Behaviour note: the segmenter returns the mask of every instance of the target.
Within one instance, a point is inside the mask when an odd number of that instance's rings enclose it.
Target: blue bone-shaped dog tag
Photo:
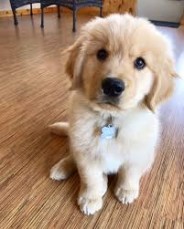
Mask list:
[[[116,137],[117,135],[117,128],[110,124],[109,124],[106,126],[102,127],[101,132],[101,138],[104,139],[111,139]]]

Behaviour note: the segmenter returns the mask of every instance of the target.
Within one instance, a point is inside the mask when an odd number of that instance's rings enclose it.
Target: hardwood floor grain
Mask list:
[[[161,108],[161,120],[163,128],[155,162],[150,172],[145,175],[141,181],[141,194],[137,201],[131,205],[123,205],[116,200],[113,193],[113,189],[115,182],[115,176],[109,177],[109,188],[104,200],[104,207],[99,213],[89,217],[83,215],[79,210],[76,203],[77,194],[79,187],[79,177],[75,173],[69,180],[62,182],[56,182],[49,179],[49,170],[53,164],[68,153],[68,139],[49,134],[47,126],[53,122],[67,119],[68,102],[70,82],[64,72],[65,57],[61,55],[61,51],[74,41],[78,34],[72,33],[72,19],[70,14],[63,14],[59,21],[54,13],[45,16],[45,30],[40,30],[40,15],[35,15],[32,20],[27,15],[19,19],[19,27],[13,27],[12,18],[0,19],[0,228],[4,229],[11,228],[15,229],[40,228],[72,229],[76,228],[141,229],[153,228],[178,229],[184,229],[184,82],[181,78],[176,80],[176,90],[174,96]],[[177,69],[179,74],[184,78],[184,28],[174,29],[161,27],[160,30],[174,43]],[[79,15],[78,22],[79,29],[91,16]]]

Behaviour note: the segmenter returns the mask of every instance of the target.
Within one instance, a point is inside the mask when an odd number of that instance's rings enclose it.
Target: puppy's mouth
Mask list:
[[[100,107],[108,109],[109,108],[119,108],[119,105],[118,107],[120,100],[120,98],[116,98],[104,95],[102,95],[98,97],[97,102],[97,103]]]
[[[99,104],[106,104],[114,106],[117,106],[119,103],[119,98],[116,98],[108,96],[102,95],[100,99],[98,101]]]

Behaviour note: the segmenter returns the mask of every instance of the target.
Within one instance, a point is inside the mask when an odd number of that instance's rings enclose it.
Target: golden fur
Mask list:
[[[170,49],[166,40],[157,30],[154,25],[143,19],[139,18],[135,18],[127,14],[123,15],[114,14],[106,18],[97,18],[91,21],[84,26],[79,37],[73,45],[67,49],[69,55],[66,67],[66,71],[71,78],[72,82],[73,92],[69,114],[69,124],[63,123],[57,123],[51,126],[53,132],[60,134],[64,134],[69,135],[70,141],[70,155],[56,164],[51,170],[51,178],[61,180],[66,178],[77,169],[79,173],[81,181],[81,185],[78,199],[78,203],[82,212],[86,214],[93,214],[102,207],[103,202],[102,198],[106,191],[107,187],[107,175],[110,173],[118,173],[118,180],[115,189],[115,194],[119,201],[123,203],[130,203],[138,197],[139,189],[139,181],[144,172],[153,164],[155,147],[159,136],[159,123],[155,111],[158,105],[170,96],[173,90],[173,77],[175,74],[173,60]],[[104,99],[101,87],[102,80],[109,76],[121,79],[125,84],[125,88],[117,103],[108,103]],[[116,138],[102,140],[100,136],[102,127],[107,124],[108,117],[112,117],[113,125],[118,128],[118,134]],[[146,67],[141,70],[135,69],[134,62],[137,57],[143,57],[146,63]],[[108,56],[106,60],[100,61],[97,57],[97,53],[99,49],[104,49],[108,51]]]

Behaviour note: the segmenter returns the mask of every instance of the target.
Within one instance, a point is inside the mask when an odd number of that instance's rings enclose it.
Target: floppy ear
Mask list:
[[[146,100],[146,104],[150,110],[154,111],[157,106],[165,100],[170,97],[173,91],[174,87],[174,81],[173,77],[177,75],[175,72],[174,67],[174,63],[172,57],[168,56],[163,61],[161,65],[155,72],[155,76],[152,88],[149,94],[147,95]]]
[[[68,57],[65,68],[66,73],[69,75],[72,81],[72,89],[73,89],[80,86],[82,80],[81,77],[83,63],[84,57],[84,53],[82,49],[82,39],[79,38],[77,41],[66,50],[62,53],[67,53],[69,54]]]

